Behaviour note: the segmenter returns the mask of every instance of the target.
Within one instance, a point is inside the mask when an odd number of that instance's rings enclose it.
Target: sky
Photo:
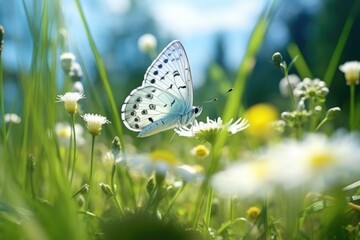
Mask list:
[[[187,52],[191,66],[195,87],[204,81],[205,67],[213,57],[214,41],[219,33],[224,33],[226,46],[226,64],[231,68],[236,69],[239,65],[244,54],[247,42],[252,30],[255,25],[260,14],[269,0],[225,0],[221,1],[215,0],[183,0],[179,1],[173,0],[144,0],[143,3],[147,6],[163,36],[172,36],[182,42]],[[112,17],[123,14],[130,9],[130,2],[127,0],[104,0],[101,5],[100,11],[104,14],[99,14],[99,8],[91,8],[91,6],[84,6],[85,12],[89,16],[88,20],[94,32],[100,31],[104,31],[104,25],[108,24],[112,24]],[[77,26],[76,22],[77,14],[75,9],[71,7],[72,3],[68,2],[68,19],[69,25],[73,30],[68,31],[76,31]],[[167,44],[158,46],[159,53]],[[106,42],[97,41],[99,48]],[[108,16],[105,20],[103,16]]]
[[[185,47],[191,65],[193,80],[195,87],[200,86],[205,76],[205,68],[213,58],[214,42],[217,35],[221,32],[225,37],[226,56],[225,63],[231,68],[236,69],[240,63],[244,53],[249,36],[268,0],[199,0],[195,1],[191,0],[145,0],[140,2],[147,6],[154,19],[162,35],[157,37],[172,36],[182,42]],[[3,8],[0,12],[0,21],[9,24],[5,40],[7,49],[3,54],[5,68],[16,70],[20,66],[25,69],[30,66],[31,56],[31,51],[25,50],[29,45],[19,43],[28,41],[29,35],[21,0],[6,1],[0,0],[0,4]],[[106,36],[111,33],[111,29],[118,17],[130,9],[130,0],[94,0],[90,1],[81,1],[84,12],[99,51],[105,50],[107,46]],[[73,0],[61,0],[65,19],[70,37],[74,40],[81,51],[81,58],[92,62],[93,56],[75,4]],[[14,83],[9,80],[5,88],[14,89]],[[167,44],[162,44],[158,46],[159,53]],[[34,0],[24,0],[30,7]],[[73,50],[75,46],[70,46]]]

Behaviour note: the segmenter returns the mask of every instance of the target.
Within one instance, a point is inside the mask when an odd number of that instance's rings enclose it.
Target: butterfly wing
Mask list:
[[[183,106],[180,100],[176,99],[172,94],[156,87],[148,86],[141,86],[130,93],[122,107],[122,119],[127,128],[133,131],[139,132],[146,127],[157,122],[162,119],[166,119],[170,117],[174,119],[178,116],[178,112],[182,110]],[[157,126],[165,125],[165,122]]]
[[[131,92],[129,96],[126,98],[121,110],[122,119],[126,127],[133,131],[140,132],[139,135],[148,136],[175,126],[180,115],[191,110],[193,99],[193,88],[190,68],[186,53],[182,45],[179,41],[173,41],[163,50],[146,71],[142,85]]]
[[[145,86],[149,85],[158,87],[159,89],[163,89],[169,92],[178,98],[189,108],[193,105],[193,86],[191,72],[189,62],[184,48],[182,44],[177,40],[172,42],[163,50],[146,71],[142,85]]]

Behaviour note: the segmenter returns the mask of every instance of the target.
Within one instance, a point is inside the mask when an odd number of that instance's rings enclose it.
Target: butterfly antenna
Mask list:
[[[214,97],[213,97],[207,100],[203,101],[203,103],[210,103],[218,101],[220,97],[216,96]],[[221,95],[223,95],[227,94],[233,91],[233,88],[230,88],[230,89],[226,91],[226,92]]]

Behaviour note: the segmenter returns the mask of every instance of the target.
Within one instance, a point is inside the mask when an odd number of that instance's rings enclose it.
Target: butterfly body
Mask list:
[[[163,50],[146,71],[142,85],[132,91],[126,99],[121,109],[121,117],[126,127],[131,130],[139,133],[138,137],[146,137],[173,128],[187,125],[193,121],[201,112],[202,108],[193,106],[193,90],[191,73],[190,68],[186,54],[182,44],[178,41],[173,41]]]

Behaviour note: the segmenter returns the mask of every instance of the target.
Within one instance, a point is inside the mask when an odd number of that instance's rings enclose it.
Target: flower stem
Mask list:
[[[112,167],[111,184],[111,189],[113,193],[113,197],[121,213],[124,214],[123,208],[122,207],[117,198],[117,192],[116,187],[114,182],[114,178],[116,173],[116,161],[115,159]]]
[[[210,178],[215,171],[217,167],[217,159],[213,156],[215,156],[213,152],[213,144],[211,144],[210,151],[210,165],[206,174],[205,179],[201,187],[201,189],[197,199],[195,208],[196,210],[194,215],[193,216],[193,228],[196,229],[203,202],[205,197],[206,192],[207,194],[207,199],[205,213],[204,219],[205,221],[205,228],[209,227],[210,221],[212,204],[213,196],[213,191],[211,187],[209,187],[209,182]],[[208,231],[205,229],[204,234]]]
[[[67,171],[67,176],[71,175],[71,157],[73,142],[73,130],[72,126],[73,120],[73,114],[71,114],[70,119],[71,130],[70,135],[69,143],[68,154]],[[70,186],[71,184],[71,179],[70,181]]]
[[[76,136],[75,127],[74,118],[74,114],[71,114],[71,133],[72,139],[70,139],[70,142],[73,138],[73,155],[71,171],[70,183],[70,187],[71,186],[75,169],[76,161]]]
[[[290,96],[293,109],[297,108],[296,107],[295,98],[294,99],[293,89],[289,79],[288,72],[288,70],[285,66],[284,73],[285,77],[287,80],[289,91]]]
[[[211,214],[212,206],[213,194],[213,190],[211,187],[208,191],[207,200],[206,204],[204,218],[205,226],[206,230],[209,226],[210,227]]]
[[[90,189],[91,187],[92,179],[93,167],[93,163],[94,151],[95,135],[92,135],[92,140],[91,151],[91,155],[90,170],[89,183]]]
[[[91,154],[90,167],[89,184],[89,189],[87,195],[87,205],[86,209],[88,210],[89,206],[90,193],[92,188],[92,180],[93,164],[94,149],[95,137],[97,136],[93,135],[92,136]]]
[[[354,119],[355,103],[355,84],[351,84],[350,87],[350,112],[349,123],[349,127],[350,131],[353,131],[354,129]]]
[[[180,187],[176,193],[170,201],[168,206],[163,215],[163,219],[165,219],[167,215],[170,211],[176,200],[180,194],[184,189],[186,185],[186,182],[184,182],[181,187]]]

